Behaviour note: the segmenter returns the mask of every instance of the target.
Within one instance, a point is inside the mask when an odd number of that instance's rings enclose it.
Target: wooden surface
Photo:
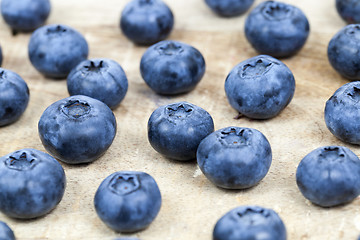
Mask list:
[[[135,236],[145,240],[200,240],[211,239],[213,227],[217,220],[230,209],[242,204],[254,204],[272,208],[278,212],[286,225],[289,239],[355,239],[360,233],[360,198],[344,206],[328,209],[316,207],[303,198],[295,183],[295,173],[297,165],[304,156],[315,148],[326,145],[345,145],[359,155],[360,148],[341,143],[327,130],[323,117],[325,102],[337,88],[346,83],[329,65],[326,54],[327,45],[332,36],[345,24],[335,12],[334,0],[285,0],[303,9],[311,24],[311,33],[307,43],[299,54],[284,61],[294,73],[296,80],[296,91],[293,101],[278,117],[267,121],[235,120],[236,113],[227,102],[224,91],[224,81],[229,71],[238,63],[257,54],[246,41],[243,31],[245,16],[229,19],[219,18],[208,9],[202,0],[165,0],[174,12],[176,23],[170,38],[191,44],[202,52],[207,62],[207,72],[198,87],[191,93],[175,97],[160,97],[149,89],[141,78],[139,71],[139,61],[146,47],[136,47],[121,34],[118,24],[121,11],[127,0],[52,0],[54,8],[47,23],[63,23],[78,29],[86,38],[90,47],[90,58],[108,57],[118,61],[123,67],[129,79],[129,90],[122,104],[114,112],[117,118],[118,130],[115,140],[105,155],[92,164],[81,166],[71,166],[63,164],[67,177],[67,188],[63,199],[54,211],[44,217],[28,221],[18,221],[0,214],[0,220],[7,222],[13,229],[18,239],[112,239],[121,236],[105,226],[96,215],[93,205],[93,196],[101,181],[113,172],[121,170],[133,170],[146,171],[157,180],[163,196],[163,205],[157,218],[146,230],[125,236]],[[166,159],[153,150],[148,142],[146,129],[148,117],[158,106],[184,99],[208,110],[214,119],[216,130],[231,125],[256,128],[264,133],[271,143],[273,154],[273,162],[268,175],[256,186],[246,191],[228,191],[217,188],[209,182],[199,170],[195,162],[181,163]],[[46,79],[33,68],[28,59],[27,46],[30,34],[13,35],[1,19],[0,24],[0,41],[4,55],[3,67],[15,71],[25,79],[30,89],[30,103],[25,113],[17,123],[0,129],[0,156],[27,147],[44,150],[37,133],[37,123],[44,109],[53,102],[68,96],[65,80],[59,81]]]

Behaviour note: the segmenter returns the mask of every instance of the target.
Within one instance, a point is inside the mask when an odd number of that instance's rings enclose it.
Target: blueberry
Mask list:
[[[328,46],[328,58],[333,68],[340,74],[344,77],[353,80],[360,80],[360,56],[357,54],[359,50],[360,46],[360,24],[353,24],[345,27],[340,30],[331,40]]]
[[[0,221],[0,240],[15,240],[15,236],[13,232],[9,226],[4,222]]]
[[[264,135],[256,129],[235,127],[228,127],[216,131],[205,138],[200,144],[197,151],[197,161],[201,170],[210,181],[219,187],[229,189],[242,189],[249,188],[255,185],[263,179],[269,170],[272,160],[272,154],[270,144]]]
[[[205,0],[206,3],[211,9],[213,11],[217,14],[224,17],[231,17],[241,15],[245,13],[251,6],[254,2],[254,0]]]
[[[304,46],[309,34],[309,23],[303,12],[298,8],[292,5],[276,1],[267,1],[260,4],[251,12],[246,20],[245,27],[245,31],[246,37],[251,44],[258,52],[276,57],[288,57],[297,53]]]
[[[205,72],[205,61],[201,53],[193,47],[184,43],[173,41],[162,41],[152,46],[146,51],[142,57],[140,65],[140,69],[142,77],[150,88],[159,94],[172,95],[192,91],[202,78]]]
[[[148,138],[150,143],[155,150],[169,158],[183,161],[195,159],[198,146],[204,138],[214,131],[214,124],[212,118],[208,112],[197,106],[187,102],[179,102],[157,108],[152,114],[148,122]]]
[[[40,72],[47,77],[54,78],[65,78],[74,67],[82,61],[86,59],[88,55],[88,45],[84,37],[78,32],[76,30],[64,25],[46,25],[36,30],[31,36],[28,48],[28,52],[30,60],[34,67]]]
[[[172,12],[168,6],[161,0],[131,0],[125,7],[122,12],[120,22],[120,27],[122,31],[126,36],[129,39],[135,43],[141,45],[150,45],[155,43],[164,39],[169,35],[172,30],[174,23],[174,18]]]
[[[330,98],[326,103],[325,110],[325,121],[328,128],[332,134],[341,140],[349,143],[356,144],[360,145],[360,82],[356,81],[344,85],[337,90]]]
[[[39,27],[44,24],[50,13],[51,5],[49,0],[1,0],[1,13],[6,23],[15,31],[31,31]]]
[[[230,211],[220,218],[216,224],[213,233],[213,240],[287,240],[286,228],[283,222],[276,212],[271,209],[264,208],[259,206],[240,206]]]
[[[120,65],[116,62],[110,59],[94,59],[90,60],[86,60],[82,62],[73,69],[68,76],[67,83],[68,90],[70,95],[85,95],[99,100],[105,103],[111,108],[118,106],[125,96],[128,88],[128,82],[125,73]]]
[[[38,126],[40,138],[46,150],[59,160],[71,164],[87,163],[95,160],[105,153],[110,146],[116,134],[116,120],[114,115],[110,108],[102,102],[86,96],[76,95],[58,101],[49,106],[44,112],[41,117]]]
[[[336,0],[336,8],[339,14],[346,22],[350,24],[355,23],[360,23],[360,2],[357,0]]]
[[[0,158],[0,211],[9,217],[27,219],[42,216],[53,210],[61,200],[64,193],[66,183],[66,179],[64,171],[61,165],[51,156],[43,152],[33,149],[22,149],[9,154]]]
[[[289,104],[293,97],[295,89],[295,80],[293,75],[289,68],[280,61],[272,57],[264,55],[260,55],[244,61],[234,67],[227,77],[225,84],[225,89],[228,100],[231,106],[245,116],[254,119],[268,119],[276,116]]]
[[[328,146],[326,147],[321,147],[313,151],[304,157],[297,168],[296,177],[297,184],[304,197],[314,203],[323,207],[331,207],[349,202],[356,198],[360,193],[360,160],[349,148],[338,146]]]
[[[96,211],[101,220],[110,228],[118,232],[133,232],[141,230],[147,227],[156,218],[161,206],[161,194],[157,184],[151,176],[143,172],[122,171],[111,174],[103,181],[95,194],[94,203]]]
[[[16,73],[6,69],[0,68],[0,127],[10,124],[14,122],[19,119],[27,107],[29,99],[29,90],[27,85],[25,81]]]

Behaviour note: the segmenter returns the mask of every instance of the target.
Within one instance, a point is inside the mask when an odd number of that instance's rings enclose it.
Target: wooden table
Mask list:
[[[340,142],[328,131],[323,119],[323,112],[326,101],[338,87],[348,82],[337,74],[328,63],[326,52],[329,40],[345,24],[336,13],[334,0],[283,0],[301,8],[309,18],[311,31],[307,44],[297,55],[284,61],[294,73],[296,80],[296,91],[293,101],[277,118],[264,121],[255,121],[244,118],[235,121],[236,112],[227,102],[224,90],[224,81],[229,71],[238,63],[257,54],[246,40],[243,32],[245,16],[229,19],[220,18],[212,13],[201,0],[165,0],[174,12],[176,23],[170,38],[191,44],[202,52],[207,62],[207,71],[201,82],[193,92],[184,95],[173,97],[158,96],[147,87],[139,74],[139,61],[146,48],[135,46],[124,37],[118,28],[121,11],[127,0],[78,0],[52,0],[53,7],[48,23],[63,23],[71,26],[83,33],[90,46],[90,58],[109,57],[119,62],[125,70],[129,80],[129,90],[124,101],[114,112],[117,118],[118,130],[115,140],[105,155],[92,164],[81,166],[63,165],[67,176],[67,188],[63,199],[54,211],[42,218],[26,221],[18,221],[0,214],[0,220],[5,221],[12,227],[19,239],[112,239],[121,236],[105,226],[96,215],[93,205],[94,194],[101,181],[107,176],[118,170],[133,170],[146,171],[157,180],[163,196],[163,205],[157,218],[146,230],[130,235],[145,240],[170,240],[211,239],[213,227],[217,220],[229,210],[239,205],[254,204],[272,208],[277,211],[286,224],[289,239],[355,239],[360,233],[360,198],[344,206],[333,208],[321,208],[313,205],[302,196],[295,183],[296,166],[304,156],[315,148],[326,145],[345,145],[359,155],[360,148]],[[217,188],[208,181],[197,167],[196,162],[181,163],[166,159],[153,150],[147,140],[147,121],[150,115],[158,106],[181,100],[189,101],[206,109],[213,117],[217,129],[232,125],[256,128],[264,133],[271,143],[273,154],[273,163],[267,176],[255,187],[242,191],[228,191]],[[33,68],[28,59],[27,46],[30,34],[20,34],[14,37],[3,21],[0,21],[0,41],[4,54],[3,67],[14,71],[21,75],[29,85],[31,94],[28,108],[19,121],[9,126],[0,128],[0,156],[19,149],[29,147],[45,151],[38,136],[37,123],[42,113],[51,103],[68,96],[65,80],[47,80]]]

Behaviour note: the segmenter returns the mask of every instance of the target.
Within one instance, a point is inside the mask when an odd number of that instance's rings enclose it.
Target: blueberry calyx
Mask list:
[[[282,20],[288,18],[291,14],[292,10],[291,6],[288,5],[280,2],[269,1],[264,7],[263,10],[263,15],[270,20]]]
[[[331,147],[324,147],[319,155],[319,160],[321,163],[322,159],[326,159],[328,161],[338,161],[343,162],[343,158],[345,157],[345,153],[342,148],[341,150],[339,147],[335,147],[329,146]]]
[[[69,100],[62,108],[62,112],[69,117],[77,119],[86,115],[90,113],[91,109],[90,105],[88,103],[84,101],[74,100]]]
[[[163,44],[158,47],[157,48],[158,52],[162,55],[176,55],[182,53],[184,50],[181,45],[177,44],[174,42],[168,42],[164,44]]]
[[[90,65],[85,65],[84,67],[87,71],[92,72],[99,72],[101,69],[102,68],[104,67],[104,62],[101,60],[98,65],[94,65],[96,64],[92,61],[90,61]]]
[[[240,76],[243,78],[250,78],[259,77],[263,75],[271,69],[275,63],[266,59],[260,58],[262,59],[257,59],[257,60],[244,65],[240,71]]]
[[[190,105],[186,104],[179,104],[181,105],[176,105],[170,106],[166,108],[166,112],[169,117],[175,119],[184,119],[189,116],[190,116],[193,111],[193,109]]]
[[[229,128],[231,129],[226,129],[223,131],[221,131],[220,136],[219,138],[221,143],[230,147],[237,147],[241,146],[250,145],[251,135],[252,137],[252,131],[249,129],[241,129]]]
[[[112,179],[109,184],[109,187],[112,192],[118,195],[126,195],[130,193],[135,191],[140,188],[140,183],[137,175],[131,174],[116,174]]]
[[[347,97],[348,96],[353,100],[357,102],[359,102],[360,100],[360,88],[359,88],[355,86],[347,93]]]
[[[250,223],[253,224],[254,222],[254,220],[252,218],[253,215],[257,215],[259,214],[266,218],[270,217],[270,212],[262,208],[256,209],[258,208],[246,208],[241,211],[238,211],[237,214],[240,218],[244,218],[246,217],[251,219]]]
[[[141,0],[139,1],[140,5],[151,5],[155,2],[152,0]]]
[[[3,69],[0,73],[0,83],[4,80],[6,75],[4,70]]]
[[[360,39],[360,27],[357,23],[356,25],[348,26],[346,30],[346,34],[351,35],[357,39]]]
[[[68,30],[60,25],[57,25],[53,27],[49,27],[47,30],[47,34],[55,34],[65,32]]]
[[[21,171],[28,170],[32,169],[36,164],[37,162],[33,156],[29,156],[26,152],[22,152],[19,157],[17,152],[6,159],[5,164],[8,168]]]

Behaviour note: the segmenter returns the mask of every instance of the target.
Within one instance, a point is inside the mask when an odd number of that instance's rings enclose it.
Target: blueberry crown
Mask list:
[[[188,104],[184,103],[180,103],[182,104],[176,104],[168,106],[165,110],[167,115],[171,118],[176,119],[184,119],[190,115],[191,115],[193,111],[193,107]]]
[[[62,111],[66,116],[77,119],[82,117],[90,113],[91,109],[90,105],[87,102],[78,100],[68,100],[62,107]]]
[[[319,156],[319,162],[321,162],[325,159],[327,162],[330,161],[334,161],[343,162],[345,157],[345,153],[343,149],[338,147],[328,146],[330,147],[325,147],[321,149]]]
[[[179,44],[175,42],[169,41],[167,41],[162,44],[158,46],[156,48],[160,55],[176,55],[182,53],[184,51],[183,47]]]
[[[1,70],[0,73],[0,82],[1,82],[6,78],[6,74],[5,70]]]
[[[352,24],[354,25],[349,25],[347,26],[345,31],[347,35],[348,35],[352,38],[356,38],[354,39],[360,40],[360,25],[358,24]]]
[[[292,13],[293,6],[292,8],[292,6],[281,2],[269,1],[265,3],[265,5],[262,11],[264,16],[268,19],[271,20],[282,20],[288,18]]]
[[[37,163],[36,159],[37,158],[32,155],[25,152],[16,152],[11,155],[5,160],[5,164],[8,168],[21,171],[25,170],[29,170],[33,168]]]
[[[267,72],[272,68],[274,64],[279,64],[277,63],[264,58],[259,58],[257,59],[253,59],[248,63],[244,65],[240,68],[240,76],[243,78],[252,78],[259,77],[263,75]]]
[[[244,146],[252,144],[251,143],[252,132],[250,129],[242,128],[229,128],[221,131],[220,134],[219,139],[222,144],[232,147]]]
[[[270,217],[271,214],[270,213],[268,210],[261,208],[247,207],[247,208],[240,210],[242,211],[237,211],[237,215],[241,218],[251,215],[260,215],[266,218]]]
[[[104,61],[102,60],[101,59],[97,65],[96,64],[95,62],[90,60],[88,63],[89,64],[84,65],[84,67],[87,71],[92,72],[99,72],[104,66]]]
[[[55,25],[57,26],[52,26],[48,28],[47,29],[47,34],[57,34],[65,32],[67,32],[67,29],[64,27],[60,25]]]
[[[355,87],[350,88],[346,91],[346,95],[352,100],[356,102],[359,102],[360,100],[360,88],[356,87],[358,86],[353,86]]]
[[[130,193],[135,191],[140,188],[140,183],[137,175],[131,174],[116,174],[111,180],[109,184],[109,187],[112,192],[118,195],[126,195]]]
[[[138,1],[140,5],[150,5],[154,4],[154,0],[140,0]]]

